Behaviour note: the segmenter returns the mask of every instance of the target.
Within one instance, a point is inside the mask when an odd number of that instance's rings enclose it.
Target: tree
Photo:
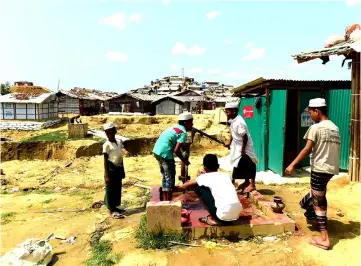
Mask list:
[[[1,91],[1,95],[9,94],[10,92],[10,87],[11,87],[9,82],[5,82],[7,83],[1,83],[0,85]]]

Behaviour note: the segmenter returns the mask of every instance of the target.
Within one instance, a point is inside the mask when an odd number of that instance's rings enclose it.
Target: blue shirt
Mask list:
[[[169,128],[162,132],[162,133],[156,142],[155,147],[154,145],[153,153],[165,159],[174,159],[173,152],[174,154],[174,149],[177,143],[185,143],[187,139],[187,135],[185,127],[181,125],[177,125]]]

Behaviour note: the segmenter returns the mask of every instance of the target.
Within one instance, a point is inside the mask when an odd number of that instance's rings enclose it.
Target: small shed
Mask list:
[[[232,91],[241,98],[239,112],[246,120],[252,136],[257,154],[260,160],[258,167],[258,171],[269,169],[276,173],[283,175],[285,167],[287,167],[303,148],[305,144],[303,137],[309,126],[313,123],[306,109],[310,99],[319,97],[325,98],[328,104],[328,114],[330,119],[339,127],[342,140],[340,160],[340,169],[348,169],[348,160],[350,137],[349,132],[351,103],[350,99],[351,89],[351,81],[338,81],[322,80],[314,81],[296,80],[268,79],[260,78],[236,88]],[[301,166],[309,166],[309,157],[302,162]]]
[[[153,111],[152,102],[162,97],[163,96],[154,95],[150,94],[130,93],[124,93],[109,100],[109,108],[110,112],[131,112],[148,113],[152,113]]]
[[[111,92],[103,92],[101,91],[82,88],[75,87],[74,89],[68,90],[59,89],[56,95],[58,97],[59,105],[59,114],[66,115],[72,114],[89,115],[98,115],[101,111],[101,103],[103,103],[106,111],[109,111],[109,100],[119,94]]]
[[[176,98],[175,96],[166,96],[152,102],[153,110],[155,110],[156,114],[167,115],[175,115],[179,114],[183,112],[185,102]]]
[[[0,110],[1,108],[0,115],[1,119],[18,120],[36,120],[56,118],[58,117],[58,108],[55,94],[51,93],[43,93],[37,96],[32,96],[20,93],[11,93],[4,95],[0,96],[0,103],[1,101]]]

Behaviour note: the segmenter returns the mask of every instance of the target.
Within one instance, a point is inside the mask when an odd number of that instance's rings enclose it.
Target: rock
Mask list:
[[[77,187],[73,187],[69,189],[71,192],[77,191],[79,189]]]
[[[16,188],[12,188],[11,191],[14,192],[18,192],[19,190],[19,188],[15,187]]]
[[[340,217],[344,217],[344,213],[340,210],[336,210],[336,215],[338,215]]]
[[[53,190],[58,191],[62,190],[61,189],[61,187],[57,187]]]
[[[270,236],[268,237],[264,237],[263,240],[265,242],[273,243],[274,242],[278,239],[277,238],[276,236]]]
[[[1,185],[4,186],[8,185],[9,183],[9,181],[7,179],[3,178],[1,180]]]

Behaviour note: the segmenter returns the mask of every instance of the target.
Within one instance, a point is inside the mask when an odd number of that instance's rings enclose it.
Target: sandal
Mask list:
[[[329,246],[327,246],[320,243],[315,239],[311,238],[310,240],[309,238],[309,244],[310,244],[314,246],[322,249],[327,250],[331,247]]]
[[[121,213],[119,214],[123,214],[127,211],[125,210],[120,208],[116,208],[117,212]]]
[[[210,221],[209,220],[208,218],[211,216],[209,214],[208,216],[199,218],[199,221],[202,223],[204,223],[211,226],[217,226],[220,225],[216,222]]]
[[[116,219],[126,218],[125,217],[125,216],[117,212],[113,212],[110,214],[111,218]]]

